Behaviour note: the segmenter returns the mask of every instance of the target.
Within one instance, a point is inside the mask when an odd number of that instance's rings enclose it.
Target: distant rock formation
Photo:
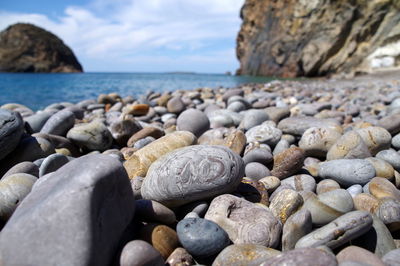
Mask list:
[[[246,0],[241,12],[242,24],[241,29],[237,37],[237,56],[240,62],[240,69],[236,72],[239,74],[288,77],[309,76],[321,76],[340,73],[373,72],[378,69],[398,67],[400,63],[400,0],[267,0]]]
[[[19,23],[10,26],[0,33],[0,72],[83,72],[82,67],[70,48],[65,45],[57,36],[43,29],[30,24],[25,24]]]

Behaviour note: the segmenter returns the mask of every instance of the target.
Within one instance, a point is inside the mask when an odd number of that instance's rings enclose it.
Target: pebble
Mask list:
[[[316,247],[324,245],[332,249],[339,247],[345,243],[354,239],[360,236],[368,231],[371,227],[373,222],[372,217],[368,212],[360,211],[351,211],[339,217],[326,225],[315,230],[308,234],[303,237],[296,243],[295,248]]]
[[[281,139],[276,145],[273,151],[273,154],[274,156],[290,148],[290,143],[285,139]]]
[[[55,153],[48,156],[41,164],[39,170],[39,177],[41,177],[48,173],[53,172],[57,170],[61,167],[69,162],[69,159],[64,155]]]
[[[242,159],[236,154],[226,147],[220,146],[197,145],[183,148],[170,152],[165,156],[154,162],[150,167],[141,188],[141,193],[144,199],[149,199],[157,201],[169,206],[179,206],[192,201],[206,199],[226,193],[233,192],[239,184],[244,174],[244,164]]]
[[[251,202],[256,203],[264,204],[266,206],[270,205],[269,204],[269,198],[267,190],[263,184],[261,182],[253,180],[247,177],[244,177],[235,192],[235,194],[239,194],[240,195],[245,199]]]
[[[322,180],[317,184],[316,191],[318,195],[319,195],[326,192],[338,189],[340,189],[340,184],[335,181],[331,179],[326,179]]]
[[[375,198],[375,197],[368,193],[360,193],[353,198],[354,206],[354,207],[356,210],[360,210],[367,211],[374,214],[379,205],[379,200]]]
[[[109,265],[113,259],[114,253],[125,230],[134,215],[134,200],[128,177],[121,164],[118,160],[107,155],[87,155],[74,160],[60,168],[55,172],[38,179],[32,190],[15,211],[0,234],[0,255],[4,264],[25,265],[57,265],[61,263],[65,265],[80,265],[84,264]],[[59,251],[60,247],[68,247],[63,249]],[[111,197],[103,197],[104,194]]]
[[[244,134],[246,135],[247,143],[254,142],[264,143],[269,145],[274,146],[278,143],[282,135],[282,131],[275,127],[269,124],[263,124],[252,127]]]
[[[148,145],[137,151],[125,161],[124,166],[130,178],[133,178],[137,176],[145,176],[151,164],[159,158],[164,155],[176,149],[190,145],[194,144],[197,140],[195,136],[190,132],[186,131],[176,131],[176,132],[169,134],[158,139],[154,141]]]
[[[194,265],[194,261],[193,257],[183,248],[179,247],[175,249],[167,259],[166,262],[169,266],[189,266]]]
[[[135,143],[139,140],[150,136],[156,139],[160,138],[165,135],[164,131],[156,127],[150,126],[149,126],[142,129],[135,133],[131,136],[130,137],[127,142],[127,147],[133,147]]]
[[[270,150],[263,148],[256,148],[252,150],[251,150],[244,155],[243,158],[244,162],[247,166],[247,164],[253,162],[257,162],[265,165],[273,161],[273,157]]]
[[[264,261],[274,257],[282,253],[277,250],[260,245],[252,244],[235,244],[229,246],[222,250],[213,262],[212,266],[223,266],[228,264],[232,266],[239,266],[244,265],[253,266],[257,266]]]
[[[0,160],[1,160],[14,150],[17,146],[20,140],[23,133],[24,127],[23,121],[21,115],[16,112],[12,112],[4,109],[0,109]]]
[[[389,131],[392,135],[396,134],[400,132],[400,114],[392,114],[379,119],[378,126],[384,128]]]
[[[400,248],[393,250],[387,253],[382,257],[382,261],[384,262],[386,266],[397,266],[399,265],[400,249]]]
[[[299,171],[302,168],[305,157],[304,151],[297,147],[286,149],[286,150],[274,156],[274,163],[273,168],[271,172],[271,175],[275,176],[282,180],[283,179],[292,175]]]
[[[371,154],[374,155],[383,150],[390,148],[392,137],[390,133],[385,129],[381,127],[368,127],[366,128],[358,129],[357,132],[361,137],[366,144]]]
[[[295,191],[291,189],[283,189],[276,194],[272,200],[269,207],[273,214],[284,224],[288,218],[300,208],[303,204],[303,199],[300,194]]]
[[[65,136],[70,129],[74,126],[75,120],[75,115],[71,111],[65,110],[61,110],[50,117],[43,126],[40,131],[42,133]]]
[[[380,266],[385,266],[381,259],[373,253],[365,249],[355,246],[349,246],[340,251],[336,256],[337,259],[339,263],[341,263],[347,261],[353,261],[358,262],[369,265]]]
[[[110,124],[109,130],[113,138],[114,139],[115,139],[118,144],[122,146],[126,146],[128,139],[134,134],[142,129],[142,127],[136,120],[132,119],[120,119]]]
[[[264,165],[260,163],[256,162],[251,162],[245,165],[245,176],[255,180],[259,180],[267,176],[270,176],[270,172],[268,168]]]
[[[142,221],[151,222],[158,222],[166,224],[171,224],[175,222],[176,222],[176,217],[174,212],[162,204],[155,201],[140,199],[142,200],[138,200],[134,203],[136,208],[135,213]]]
[[[278,127],[283,133],[298,136],[302,136],[306,130],[312,127],[324,128],[328,128],[336,130],[340,133],[342,131],[341,127],[338,122],[332,119],[320,119],[312,117],[306,116],[302,117],[301,115],[297,117],[291,117],[283,119],[279,122]]]
[[[180,221],[177,225],[177,233],[179,240],[182,245],[189,253],[195,257],[203,258],[212,256],[218,253],[223,249],[230,244],[230,241],[227,233],[217,224],[211,221],[200,218],[188,218]]]
[[[314,192],[316,189],[316,183],[315,179],[311,176],[306,174],[299,174],[301,175],[297,175],[286,178],[281,181],[281,185],[283,186],[287,186],[291,188],[296,191],[310,191]]]
[[[196,137],[202,136],[201,135],[210,128],[210,122],[208,118],[202,111],[195,109],[190,108],[184,111],[178,116],[177,121],[177,130],[180,130],[192,132]]]
[[[36,177],[39,177],[39,170],[38,166],[31,162],[25,161],[27,162],[22,162],[17,164],[11,168],[4,174],[2,178],[4,178],[11,175],[19,173],[24,173],[32,175]]]
[[[184,111],[185,105],[181,99],[180,97],[176,96],[172,98],[167,102],[167,108],[168,112],[178,114]]]
[[[400,134],[395,135],[392,139],[391,144],[396,150],[400,150]]]
[[[336,160],[328,161],[319,163],[318,176],[325,179],[326,178],[332,179],[336,181],[341,185],[347,187],[356,184],[364,185],[370,181],[375,175],[375,169],[371,163],[366,160],[360,159],[340,159]]]
[[[179,242],[177,234],[173,229],[165,225],[147,224],[141,228],[141,230],[139,233],[139,237],[147,242],[153,246],[162,256],[166,260],[171,254],[179,245]]]
[[[351,186],[346,189],[350,194],[352,197],[353,198],[357,195],[363,192],[363,189],[361,185],[357,184]]]
[[[376,154],[376,158],[382,159],[392,165],[395,170],[400,171],[400,154],[395,151],[391,149],[387,150],[383,150]]]
[[[267,189],[268,193],[272,193],[275,189],[279,187],[281,183],[281,180],[278,178],[274,176],[267,176],[259,180],[258,181],[262,183],[266,189]]]
[[[297,242],[300,238],[306,235],[312,231],[312,221],[311,214],[307,209],[302,209],[289,216],[288,218],[283,226],[282,235],[282,251],[286,251],[294,249]]]
[[[381,177],[375,177],[370,181],[369,186],[369,190],[370,194],[374,196],[375,198],[380,199],[387,197],[392,198],[398,200],[400,200],[400,192],[395,186],[395,185],[386,179]]]
[[[379,205],[376,211],[376,215],[380,218],[382,222],[386,224],[386,225],[394,223],[399,223],[400,221],[400,201],[392,198],[384,198],[379,201]]]
[[[373,157],[366,158],[366,160],[371,163],[374,167],[375,168],[376,176],[381,177],[388,179],[392,179],[394,176],[394,171],[395,171],[391,164],[381,159]]]
[[[165,265],[164,260],[160,253],[149,244],[142,240],[133,240],[126,244],[123,249],[120,258],[120,266],[161,266]]]
[[[366,143],[364,141],[362,137],[355,131],[350,131],[345,134],[336,141],[328,151],[326,156],[327,160],[348,159],[361,159],[371,157],[371,154]]]
[[[268,259],[259,266],[270,266],[291,265],[311,265],[338,266],[337,261],[334,255],[323,250],[314,248],[297,248],[293,250],[286,251],[279,255]]]
[[[250,109],[251,110],[247,110],[244,114],[243,119],[240,125],[239,124],[239,128],[242,128],[247,131],[248,130],[254,127],[259,125],[263,122],[269,119],[268,115],[267,114],[264,110]]]
[[[85,123],[79,124],[69,130],[67,134],[67,138],[77,145],[81,147],[90,151],[98,150],[103,151],[111,147],[113,139],[111,133],[104,124],[98,121],[94,121],[90,123]]]
[[[255,244],[273,248],[277,246],[280,240],[280,236],[282,228],[281,222],[276,218],[268,208],[257,205],[248,201],[229,194],[224,194],[213,199],[205,216],[205,219],[210,220],[216,223],[228,233],[229,237],[234,244]]]
[[[22,173],[16,173],[3,177],[0,181],[0,220],[6,222],[10,217],[20,202],[28,195],[37,179],[38,178],[30,174]]]
[[[299,147],[304,150],[307,156],[321,157],[324,158],[329,150],[334,144],[341,136],[341,134],[335,130],[330,128],[319,128],[313,127],[306,130],[302,136],[299,142]]]
[[[46,122],[54,113],[55,112],[45,111],[41,111],[27,117],[24,117],[24,121],[29,124],[30,127],[34,133],[40,132],[40,131]]]

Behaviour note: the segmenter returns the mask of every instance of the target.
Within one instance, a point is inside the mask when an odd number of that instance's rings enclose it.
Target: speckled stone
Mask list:
[[[337,261],[334,255],[323,250],[318,249],[314,248],[300,248],[284,252],[281,254],[272,258],[267,259],[264,263],[260,264],[260,266],[270,266],[291,265],[311,265],[338,266]]]
[[[56,154],[58,153],[50,155],[41,163],[39,170],[39,177],[45,176],[44,175],[55,171],[64,165],[69,162],[69,160],[67,156],[60,154]]]
[[[317,185],[316,191],[318,195],[319,195],[326,192],[337,189],[340,189],[340,184],[335,181],[331,179],[323,179],[325,180],[321,180]]]
[[[400,192],[395,186],[395,185],[386,179],[381,177],[375,177],[370,181],[369,186],[369,191],[375,198],[380,199],[387,197],[394,198],[392,199],[400,200]]]
[[[288,218],[283,226],[282,237],[282,251],[286,251],[294,249],[297,242],[300,238],[306,235],[312,231],[312,224],[311,213],[305,209],[301,209],[293,214]]]
[[[291,189],[283,189],[276,194],[272,200],[269,207],[273,214],[284,224],[289,217],[294,213],[302,206],[303,202],[303,198],[295,191]]]
[[[165,224],[171,224],[176,222],[176,217],[174,212],[162,204],[155,201],[141,199],[134,202],[136,207],[135,214],[139,220],[149,222],[159,222]]]
[[[278,255],[282,253],[277,250],[260,245],[250,244],[235,244],[229,246],[222,250],[214,261],[212,266],[226,266],[224,265],[239,266],[245,265],[252,266],[258,266],[261,262]]]
[[[168,153],[176,149],[190,145],[194,144],[196,142],[196,138],[191,132],[185,131],[176,131],[176,132],[169,134],[154,141],[148,145],[134,153],[132,156],[130,156],[124,164],[124,166],[130,178],[133,178],[137,176],[145,176],[151,164],[163,155]]]
[[[256,162],[251,162],[245,165],[245,176],[255,180],[259,180],[267,176],[270,176],[270,172],[268,168],[264,165],[260,163]]]
[[[354,206],[352,198],[349,192],[343,189],[337,189],[335,190],[329,191],[321,194],[317,196],[310,196],[304,203],[303,208],[309,210],[311,214],[313,223],[318,226],[324,225],[330,222],[344,214],[352,210]]]
[[[50,117],[43,126],[40,131],[42,133],[52,134],[55,135],[65,136],[70,129],[74,126],[75,120],[75,116],[71,111],[65,110],[61,110]]]
[[[371,157],[371,154],[366,143],[364,141],[362,137],[355,131],[350,131],[345,134],[336,141],[331,147],[328,151],[326,156],[327,160],[346,159],[361,159]]]
[[[177,226],[177,232],[179,240],[182,245],[189,253],[195,257],[210,257],[218,253],[227,246],[229,245],[230,241],[227,233],[217,224],[211,221],[205,219],[199,218],[188,218],[180,221]]]
[[[165,225],[150,224],[146,224],[139,232],[139,238],[151,244],[162,256],[166,260],[175,249],[179,246],[179,242],[177,234],[174,230],[169,227]]]
[[[150,167],[141,188],[141,193],[144,199],[149,199],[157,201],[169,206],[179,206],[192,201],[210,198],[214,196],[226,193],[233,192],[239,184],[244,174],[244,164],[242,159],[228,148],[221,146],[198,145],[182,148],[171,152],[154,162]]]
[[[67,138],[77,145],[85,149],[92,151],[96,150],[103,151],[111,147],[113,139],[111,133],[104,124],[98,121],[94,121],[90,123],[85,123],[79,124],[69,130],[67,134]]]
[[[251,178],[244,177],[234,193],[237,193],[243,197],[247,200],[254,203],[260,203],[266,206],[269,206],[269,198],[268,193],[266,188],[261,182],[250,179]]]
[[[210,128],[210,122],[208,118],[202,111],[195,109],[190,108],[184,111],[178,116],[177,121],[177,130],[191,131],[196,137],[202,136],[201,135]]]
[[[133,240],[126,244],[123,249],[120,258],[120,266],[161,266],[165,265],[164,260],[160,253],[155,249],[148,243],[142,240]]]
[[[317,247],[321,245],[325,245],[330,248],[334,249],[349,241],[358,237],[366,232],[371,228],[373,221],[372,216],[368,212],[360,211],[353,211],[345,214],[324,226],[313,231],[307,235],[303,237],[296,243],[295,248],[312,247]]]
[[[284,186],[288,186],[294,190],[297,191],[312,191],[314,192],[316,188],[316,183],[315,179],[311,176],[306,174],[300,174],[302,175],[297,175],[286,178],[281,181],[281,185]]]
[[[278,143],[282,135],[282,131],[275,127],[269,124],[263,123],[263,124],[250,128],[246,133],[247,143],[254,142],[264,143],[269,145],[274,146]]]
[[[16,173],[2,178],[0,181],[0,220],[4,222],[8,220],[20,202],[28,195],[37,179],[38,178],[30,174],[22,173]]]
[[[400,171],[400,154],[395,151],[391,149],[389,150],[383,150],[376,154],[376,158],[378,158],[384,160],[393,166],[395,170]]]
[[[388,179],[392,179],[394,176],[394,169],[391,164],[383,160],[378,158],[370,157],[371,158],[366,158],[367,161],[371,163],[374,167],[376,172],[376,176],[381,177]]]
[[[342,131],[341,127],[338,122],[332,119],[320,119],[312,117],[306,116],[302,117],[301,115],[297,117],[291,117],[283,119],[279,122],[278,127],[283,133],[293,135],[302,136],[306,130],[312,127],[317,127],[330,128],[340,132]]]
[[[223,143],[223,145],[224,145],[229,148],[236,153],[236,154],[241,155],[246,145],[246,137],[242,130],[234,130],[230,132],[229,132]]]
[[[307,156],[325,157],[328,151],[333,145],[341,136],[341,134],[335,130],[330,128],[318,128],[314,127],[306,130],[302,136],[299,142],[299,147],[303,149]]]
[[[194,262],[193,257],[183,248],[179,247],[175,249],[167,259],[166,262],[169,266],[189,266],[194,265]]]
[[[254,244],[263,245],[267,247],[275,247],[278,245],[282,227],[280,222],[267,207],[263,207],[229,194],[224,194],[213,199],[207,212],[205,218],[216,223],[224,229],[228,233],[229,237],[234,244]]]
[[[387,130],[381,127],[368,127],[366,128],[358,129],[357,132],[361,137],[365,143],[366,143],[368,148],[372,155],[376,154],[380,151],[390,148],[392,136],[391,135]]]
[[[325,179],[326,178],[332,179],[336,181],[341,185],[347,187],[356,184],[364,185],[372,179],[375,175],[375,169],[371,163],[366,160],[360,159],[340,159],[324,162],[319,164],[318,176]]]
[[[274,156],[274,163],[273,168],[270,174],[279,178],[279,179],[283,179],[290,176],[294,174],[302,168],[305,156],[304,152],[302,149],[295,147],[286,150]]]
[[[384,264],[379,257],[367,250],[359,247],[357,246],[350,246],[345,248],[338,253],[336,257],[339,263],[341,263],[347,261],[353,261],[363,263],[368,265],[385,266]]]
[[[244,112],[244,116],[242,121],[239,127],[245,129],[246,131],[254,127],[259,125],[263,122],[269,119],[268,115],[267,114],[264,110],[251,109]]]
[[[22,118],[20,114],[16,112],[12,112],[4,109],[0,109],[0,160],[4,158],[16,148],[19,142],[21,137],[24,130],[24,124]]]

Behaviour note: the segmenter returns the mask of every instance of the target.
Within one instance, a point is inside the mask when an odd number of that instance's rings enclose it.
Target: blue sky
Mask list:
[[[82,1],[74,0],[70,1],[54,0],[11,0],[0,3],[0,31],[17,22],[29,22],[46,29],[57,35],[73,50],[86,71],[127,72],[193,71],[204,73],[222,73],[228,70],[234,72],[239,66],[235,53],[235,40],[240,27],[239,13],[244,0],[100,0]]]

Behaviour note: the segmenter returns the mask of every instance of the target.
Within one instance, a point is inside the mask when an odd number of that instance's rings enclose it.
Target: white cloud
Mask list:
[[[15,22],[29,22],[44,28],[56,34],[73,49],[86,69],[97,70],[93,62],[98,61],[106,62],[110,60],[115,66],[120,61],[122,65],[129,61],[136,62],[141,58],[156,62],[158,57],[167,58],[169,62],[179,63],[180,59],[195,64],[199,62],[218,63],[217,60],[232,62],[225,69],[237,67],[232,65],[235,59],[222,59],[212,54],[217,54],[234,57],[234,41],[240,26],[239,12],[244,0],[116,0],[96,0],[85,6],[68,6],[62,16],[52,19],[42,14],[25,14],[6,11],[0,11],[0,30]]]

